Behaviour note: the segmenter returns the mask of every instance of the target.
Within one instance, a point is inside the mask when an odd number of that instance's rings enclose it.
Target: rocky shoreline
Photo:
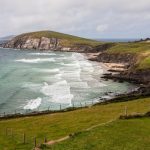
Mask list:
[[[124,97],[126,95],[127,97],[131,97],[136,95],[138,96],[142,95],[141,96],[145,95],[146,96],[150,96],[150,70],[146,70],[145,72],[131,72],[130,69],[131,65],[135,60],[135,58],[131,55],[126,55],[126,57],[120,55],[119,58],[119,59],[113,55],[112,54],[112,58],[109,54],[99,53],[90,53],[86,54],[87,59],[90,59],[88,60],[99,62],[106,68],[107,72],[106,74],[105,72],[101,78],[108,80],[110,79],[118,82],[122,82],[126,81],[132,83],[137,84],[139,88],[138,89],[127,94],[119,95]],[[126,63],[127,62],[129,63]]]

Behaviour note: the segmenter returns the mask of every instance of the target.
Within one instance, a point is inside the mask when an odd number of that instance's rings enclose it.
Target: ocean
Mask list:
[[[94,103],[98,102],[98,97],[103,97],[110,98],[105,92],[125,93],[134,88],[136,86],[126,82],[122,83],[114,82],[110,80],[106,81],[100,78],[104,72],[103,67],[97,62],[92,62],[86,59],[82,54],[71,52],[55,52],[47,51],[45,52],[29,50],[4,49],[0,48],[0,113],[7,113],[22,112],[38,110],[40,111],[49,109],[53,110],[57,110],[61,108],[65,108],[69,107],[73,105],[77,106],[83,104],[89,104],[93,101]]]

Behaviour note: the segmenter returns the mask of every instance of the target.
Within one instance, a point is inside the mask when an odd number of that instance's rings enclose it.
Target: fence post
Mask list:
[[[86,106],[86,101],[85,103],[85,108]]]
[[[4,118],[5,116],[5,111],[4,113]]]
[[[80,105],[82,109],[82,103],[80,101]]]
[[[50,105],[48,108],[48,112],[50,109]]]
[[[24,132],[23,134],[23,144],[27,143],[26,142],[26,136]]]
[[[34,139],[34,146],[36,147],[37,144],[36,137]]]
[[[60,105],[60,111],[61,109],[61,103]]]
[[[44,141],[44,143],[47,143],[47,138],[45,136]]]
[[[72,105],[73,107],[74,110],[74,101]]]
[[[92,101],[92,106],[94,103],[92,99]]]
[[[38,113],[39,111],[40,105],[38,108]]]
[[[125,116],[127,116],[127,106],[125,106]]]

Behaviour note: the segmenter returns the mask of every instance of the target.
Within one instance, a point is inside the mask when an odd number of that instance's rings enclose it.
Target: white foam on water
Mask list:
[[[58,75],[57,73],[54,77],[58,79],[62,79],[62,74],[60,72]]]
[[[68,64],[62,63],[60,64],[66,67],[70,67],[75,69],[77,69],[75,68],[80,69],[80,64],[78,62],[77,60],[75,63]]]
[[[71,57],[71,59],[76,60],[84,60],[85,59],[83,55],[79,53],[73,53]]]
[[[89,81],[88,84],[92,87],[98,87],[96,88],[101,87],[106,87],[107,85],[101,82],[100,82],[97,80],[93,78],[93,80]]]
[[[88,74],[83,74],[85,73],[81,74],[81,79],[84,81],[93,81],[94,77],[93,79],[92,75]]]
[[[60,71],[59,69],[40,69],[36,68],[35,70],[38,72],[51,73],[56,73]]]
[[[67,79],[71,78],[75,78],[76,79],[80,78],[80,72],[74,72],[76,71],[72,72],[65,72],[61,75],[65,78],[69,78]]]
[[[94,71],[95,76],[97,73],[97,75],[101,75],[105,72],[104,71],[103,69],[98,69]]]
[[[34,59],[24,59],[14,60],[17,62],[30,63],[34,63],[47,62],[55,62],[55,59],[53,58],[38,58]]]
[[[32,83],[28,82],[30,83],[24,83],[22,87],[23,88],[27,88],[31,90],[36,92],[40,90],[41,86],[41,84],[36,84]]]
[[[23,107],[25,109],[27,109],[32,110],[37,108],[41,105],[42,101],[43,100],[39,97],[36,99],[32,99],[28,101],[30,102],[26,103],[28,104]]]
[[[29,53],[29,55],[33,55],[42,56],[55,56],[57,54],[53,53]]]
[[[71,105],[71,101],[74,96],[70,93],[70,87],[67,82],[66,80],[62,80],[64,81],[57,82],[51,85],[49,85],[46,83],[44,83],[44,85],[41,90],[41,92],[47,96],[53,97],[49,100],[52,102],[58,103],[62,103]]]
[[[87,82],[70,82],[69,85],[74,88],[90,88]]]
[[[83,67],[92,67],[93,66],[92,63],[91,63],[87,61],[81,61],[79,62],[82,68]]]

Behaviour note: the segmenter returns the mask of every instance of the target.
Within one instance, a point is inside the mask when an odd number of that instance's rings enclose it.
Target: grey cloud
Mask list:
[[[150,26],[150,0],[88,0],[28,0],[0,0],[0,36],[12,34],[18,34],[24,32],[40,30],[54,30],[67,33],[74,34],[79,36],[92,37],[102,38],[123,37],[145,37],[150,36],[147,27]]]

